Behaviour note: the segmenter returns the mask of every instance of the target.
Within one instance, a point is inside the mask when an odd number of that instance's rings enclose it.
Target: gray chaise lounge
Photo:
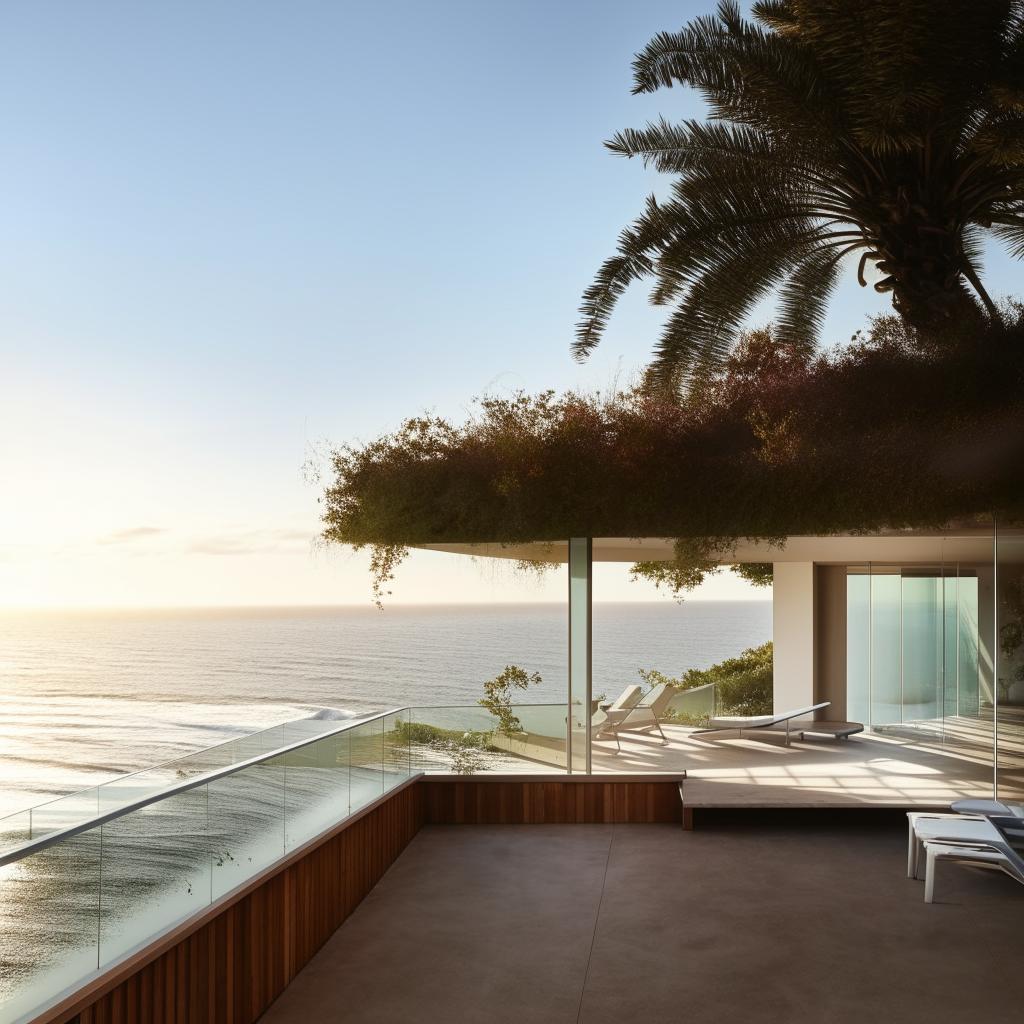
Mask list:
[[[717,716],[710,719],[707,727],[696,731],[693,735],[727,731],[738,731],[742,734],[744,730],[764,729],[785,723],[785,745],[790,745],[790,727],[793,720],[810,715],[831,705],[828,700],[814,705],[795,710],[758,716]],[[807,731],[812,733],[813,727],[809,726]],[[852,731],[861,731],[855,727]]]

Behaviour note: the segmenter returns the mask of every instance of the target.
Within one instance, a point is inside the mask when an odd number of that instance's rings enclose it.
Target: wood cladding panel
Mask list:
[[[415,784],[400,791],[360,819],[354,821],[224,909],[83,1008],[75,1007],[47,1019],[85,1024],[253,1024],[367,894],[423,824],[422,791]]]
[[[636,781],[603,780],[572,781],[488,780],[482,777],[459,779],[436,779],[427,777],[419,783],[424,792],[425,820],[431,824],[559,824],[582,823],[682,823],[682,808],[678,780]]]

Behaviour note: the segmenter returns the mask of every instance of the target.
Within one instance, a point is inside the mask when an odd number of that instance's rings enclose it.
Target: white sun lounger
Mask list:
[[[795,710],[760,716],[717,716],[710,719],[707,727],[696,731],[694,735],[711,732],[737,731],[751,730],[768,728],[786,723],[785,743],[788,747],[790,740],[790,725],[793,720],[810,715],[817,711],[830,706],[831,702],[827,701]]]
[[[649,732],[656,729],[664,742],[668,743],[659,723],[665,714],[673,695],[673,690],[665,684],[659,684],[654,687],[637,703],[629,707],[607,712],[597,731],[597,735],[603,738],[614,736],[620,750],[619,735],[623,732]]]
[[[967,845],[1002,841],[1002,837],[996,827],[985,817],[931,812],[907,812],[908,828],[907,875],[911,878],[918,878],[920,856],[925,844],[931,842]]]
[[[1015,816],[994,816],[989,819],[979,819],[992,830],[994,837],[976,840],[924,839],[924,847],[926,858],[925,903],[934,902],[934,889],[938,860],[949,860],[967,865],[999,869],[1019,883],[1024,885],[1024,858],[1011,840],[1024,840],[1024,817]]]
[[[612,712],[625,710],[635,707],[640,700],[643,694],[643,688],[635,684],[625,688],[616,700],[606,707],[601,708],[607,712]]]

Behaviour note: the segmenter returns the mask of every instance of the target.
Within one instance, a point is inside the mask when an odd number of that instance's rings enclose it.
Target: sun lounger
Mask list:
[[[602,737],[613,735],[617,742],[620,732],[647,731],[657,729],[663,741],[668,742],[661,728],[660,720],[665,714],[673,695],[673,690],[665,684],[658,684],[633,707],[606,712],[606,719],[599,726],[598,735]]]
[[[643,688],[635,684],[625,688],[616,700],[602,710],[609,712],[627,710],[636,706],[639,702],[643,694]]]
[[[727,731],[737,731],[752,730],[770,728],[785,723],[785,743],[788,747],[790,740],[790,726],[792,721],[812,714],[817,711],[830,706],[831,702],[825,701],[805,708],[768,715],[754,716],[717,716],[710,719],[707,727],[697,731],[693,734],[700,734]]]
[[[926,861],[926,869],[924,901],[929,904],[934,902],[934,887],[938,860],[945,859],[968,865],[992,867],[1002,870],[1024,885],[1024,863],[1016,864],[1021,859],[1015,856],[1011,848],[1002,844],[998,846],[973,846],[953,844],[936,841],[929,841],[925,843]]]
[[[1015,845],[1024,839],[1024,817],[1014,816],[994,816],[989,819],[961,819],[969,821],[983,821],[993,831],[988,838],[976,840],[925,839],[923,844],[926,858],[925,903],[934,902],[934,890],[938,860],[949,860],[970,866],[994,868],[1002,871],[1019,883],[1024,884],[1024,859]],[[1011,845],[1010,836],[1015,841]]]
[[[986,817],[927,812],[908,812],[908,840],[907,873],[909,878],[918,878],[920,855],[926,842],[970,844],[975,843],[1000,842],[1002,838],[997,828]]]
[[[609,714],[614,719],[633,708],[638,704],[643,694],[643,688],[635,684],[625,688],[618,698],[609,705],[598,709],[593,714],[591,720],[591,740],[598,740],[606,729],[615,736],[618,750],[621,751],[621,744],[612,726],[609,725]]]

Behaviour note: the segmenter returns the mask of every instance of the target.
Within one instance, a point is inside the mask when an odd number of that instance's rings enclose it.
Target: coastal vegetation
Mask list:
[[[678,537],[676,562],[637,570],[663,573],[662,582],[678,590],[692,586],[729,559],[738,537],[781,539],[788,535],[931,527],[978,516],[1020,517],[1024,503],[1024,310],[1008,303],[1000,321],[945,347],[932,347],[918,330],[896,316],[877,318],[847,346],[814,354],[780,339],[771,327],[747,332],[722,366],[706,374],[703,387],[679,398],[639,387],[608,395],[551,392],[481,400],[474,415],[460,424],[438,417],[411,418],[394,433],[334,452],[334,478],[323,498],[324,536],[330,541],[374,548],[375,587],[382,593],[409,545],[447,542],[480,543],[564,542],[570,536]]]
[[[678,677],[671,677],[657,670],[640,669],[639,675],[647,686],[665,684],[683,692],[714,683],[714,714],[727,715],[762,715],[771,713],[773,694],[773,643],[769,641],[757,647],[745,650],[736,657],[728,658],[705,669],[688,669]],[[701,725],[706,723],[708,715],[694,716],[676,712],[670,715],[671,720],[688,725]]]

